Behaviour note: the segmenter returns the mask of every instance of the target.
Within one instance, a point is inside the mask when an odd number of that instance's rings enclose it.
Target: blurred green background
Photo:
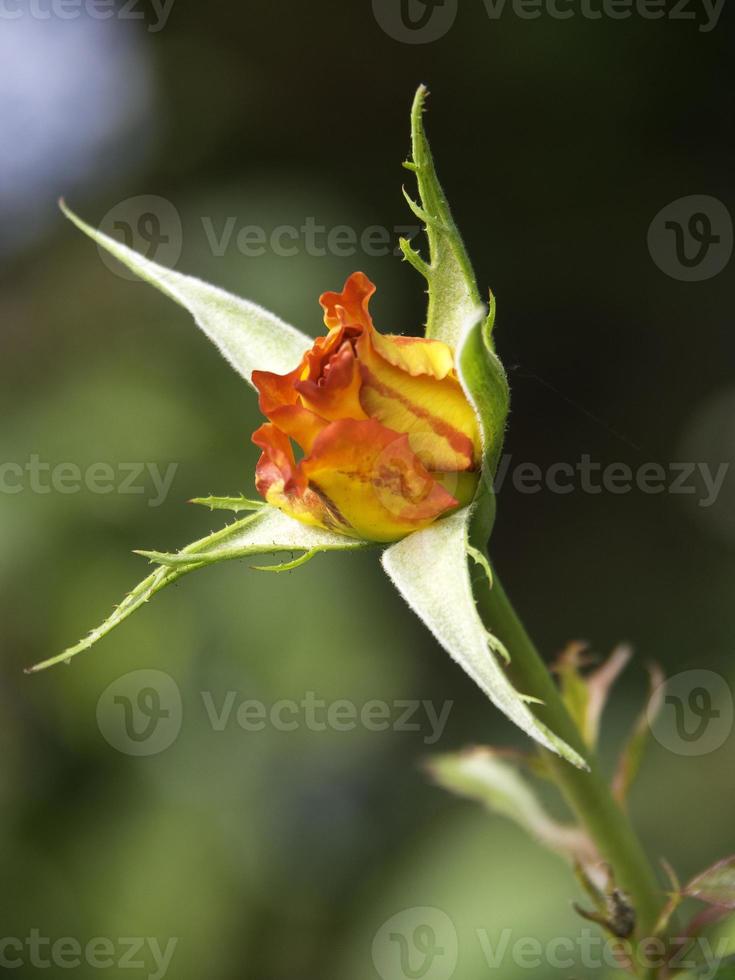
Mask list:
[[[735,446],[735,353],[732,264],[707,281],[688,282],[666,275],[648,254],[647,229],[663,206],[693,194],[711,195],[733,210],[732,16],[727,8],[713,31],[693,21],[504,15],[491,20],[481,1],[464,0],[451,30],[428,43],[408,43],[384,27],[391,3],[175,2],[164,25],[150,4],[116,8],[114,18],[40,16],[24,3],[0,18],[0,304],[2,463],[113,467],[118,490],[63,492],[6,469],[0,501],[0,618],[3,636],[0,936],[151,937],[179,940],[167,976],[299,980],[377,977],[371,945],[382,924],[406,908],[434,907],[447,914],[460,934],[456,979],[528,976],[529,969],[509,961],[493,972],[483,956],[477,930],[546,939],[580,933],[568,901],[578,893],[570,871],[512,827],[429,785],[419,766],[425,756],[475,743],[523,746],[523,739],[455,667],[392,590],[373,555],[321,557],[305,568],[276,578],[234,562],[185,579],[72,666],[27,678],[22,668],[63,648],[101,620],[147,569],[131,549],[181,546],[227,520],[184,504],[195,494],[253,492],[255,398],[180,310],[148,287],[117,275],[55,209],[59,194],[90,222],[130,228],[144,250],[164,234],[178,267],[257,301],[312,334],[322,330],[317,297],[360,267],[378,283],[375,320],[384,331],[419,332],[426,301],[417,275],[392,255],[316,253],[299,239],[294,254],[243,255],[234,237],[244,226],[345,226],[355,231],[416,225],[401,196],[411,97],[419,81],[432,89],[427,125],[444,184],[481,282],[498,296],[498,345],[512,378],[513,408],[507,446],[514,463],[598,462],[730,462]],[[547,658],[580,637],[602,653],[627,639],[637,655],[606,717],[605,753],[609,760],[645,696],[645,662],[657,659],[670,674],[701,667],[732,679],[735,478],[729,473],[716,504],[702,508],[696,495],[520,493],[509,479],[501,489],[492,552],[504,582]],[[665,856],[686,876],[733,849],[733,738],[711,752],[685,758],[653,740],[630,806],[652,857]],[[324,700],[454,703],[436,745],[424,713],[418,731],[242,730],[233,714],[220,732],[210,722],[201,692],[219,709],[229,694],[271,704],[311,693]],[[166,750],[136,758],[104,737],[121,708],[100,697],[115,680],[143,668],[170,674],[184,704],[180,734]],[[169,493],[159,501],[148,471],[138,493],[120,492],[121,463],[176,469]],[[164,198],[181,221],[137,225],[136,197]],[[155,976],[149,951],[142,966],[126,970],[117,956],[107,975]],[[224,249],[211,244],[228,226],[236,231]],[[18,976],[38,973],[26,953]],[[73,976],[99,976],[88,963]]]

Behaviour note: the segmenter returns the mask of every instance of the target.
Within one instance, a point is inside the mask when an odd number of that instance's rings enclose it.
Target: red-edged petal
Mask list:
[[[256,468],[256,489],[267,501],[270,491],[275,488],[279,492],[300,493],[306,485],[306,479],[296,462],[290,440],[287,435],[271,423],[265,423],[252,435],[252,443],[264,450]]]
[[[255,432],[251,440],[263,450],[256,468],[256,488],[268,503],[304,524],[318,526],[349,535],[352,529],[344,526],[319,495],[308,484],[301,467],[296,463],[290,441],[287,436],[272,424],[266,423]]]
[[[298,395],[294,388],[294,384],[300,378],[305,358],[296,369],[284,375],[279,375],[271,372],[257,371],[252,371],[252,382],[259,394],[259,406],[262,413],[269,417],[273,411],[285,405],[291,405],[297,402]]]

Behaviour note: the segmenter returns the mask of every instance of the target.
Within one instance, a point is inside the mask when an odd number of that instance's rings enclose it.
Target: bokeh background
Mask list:
[[[546,939],[580,932],[568,902],[578,893],[570,871],[511,826],[430,785],[419,765],[426,756],[476,743],[523,747],[523,738],[492,708],[402,604],[371,555],[324,557],[289,575],[267,576],[236,562],[184,579],[74,665],[29,678],[22,668],[63,648],[103,618],[147,568],[131,549],[181,546],[226,521],[184,503],[195,494],[253,492],[255,398],[180,310],[148,287],[122,277],[58,214],[60,194],[87,219],[132,238],[159,258],[257,301],[313,335],[321,330],[318,295],[360,267],[377,282],[376,321],[384,330],[419,332],[426,301],[417,275],[393,255],[317,253],[298,240],[294,254],[243,255],[235,236],[244,226],[346,226],[355,232],[417,224],[402,200],[410,102],[419,81],[432,88],[428,125],[442,179],[479,276],[498,295],[498,345],[510,372],[514,400],[507,449],[516,463],[579,462],[731,462],[735,443],[735,355],[732,260],[705,281],[684,281],[657,265],[648,246],[648,227],[663,207],[694,194],[734,207],[732,15],[727,8],[712,31],[697,20],[584,18],[489,16],[481,0],[464,0],[447,33],[421,44],[394,30],[397,3],[175,2],[164,19],[147,3],[109,8],[110,19],[9,3],[0,18],[0,311],[2,444],[0,463],[78,466],[141,464],[176,470],[163,502],[146,475],[140,493],[63,492],[5,469],[0,504],[0,621],[2,625],[0,932],[3,937],[150,937],[179,939],[167,976],[285,980],[377,977],[371,943],[385,921],[413,906],[443,909],[460,934],[456,979],[528,976],[529,969],[507,961],[493,972],[484,958],[476,930]],[[501,489],[492,552],[508,589],[547,658],[573,639],[587,639],[600,654],[627,640],[637,655],[605,718],[605,756],[610,760],[645,696],[645,662],[657,659],[670,674],[703,667],[731,682],[734,626],[735,476],[729,473],[715,505],[701,507],[702,494],[520,493],[509,478]],[[733,737],[713,751],[686,758],[653,740],[630,806],[652,857],[665,856],[686,876],[733,849]],[[424,713],[418,731],[243,731],[234,718],[215,731],[203,701],[301,699],[310,691],[323,700],[453,703],[446,729],[434,745]],[[116,709],[100,699],[111,683],[135,670],[170,674],[183,699],[182,731],[165,751],[137,758],[121,751],[103,735]],[[150,954],[132,972],[116,962],[107,975],[155,976]],[[17,976],[39,973],[27,957]],[[88,964],[73,976],[99,976]]]

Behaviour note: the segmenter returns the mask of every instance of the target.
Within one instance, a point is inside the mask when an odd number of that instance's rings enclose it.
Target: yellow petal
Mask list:
[[[317,438],[311,455],[302,461],[301,467],[311,486],[338,516],[341,523],[350,526],[356,535],[364,539],[379,542],[394,541],[429,524],[437,517],[457,507],[458,501],[430,475],[409,447],[407,436],[389,430],[373,420],[361,421],[343,420],[330,424]]]
[[[357,343],[358,355],[362,369],[363,385],[360,396],[362,405],[368,415],[390,429],[408,434],[411,447],[430,471],[448,471],[472,469],[478,465],[481,454],[480,436],[475,413],[453,371],[440,380],[427,374],[412,375],[385,360],[378,352],[374,343],[375,335],[362,334]]]

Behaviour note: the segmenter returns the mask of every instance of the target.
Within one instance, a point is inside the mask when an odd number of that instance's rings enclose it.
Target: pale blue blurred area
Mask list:
[[[55,203],[60,194],[83,190],[87,195],[134,172],[148,159],[155,144],[156,83],[152,63],[135,32],[117,20],[101,20],[85,16],[81,9],[71,19],[31,16],[36,4],[24,2],[8,6],[1,19],[0,46],[2,81],[0,88],[0,255],[7,256],[39,239],[55,220]]]

